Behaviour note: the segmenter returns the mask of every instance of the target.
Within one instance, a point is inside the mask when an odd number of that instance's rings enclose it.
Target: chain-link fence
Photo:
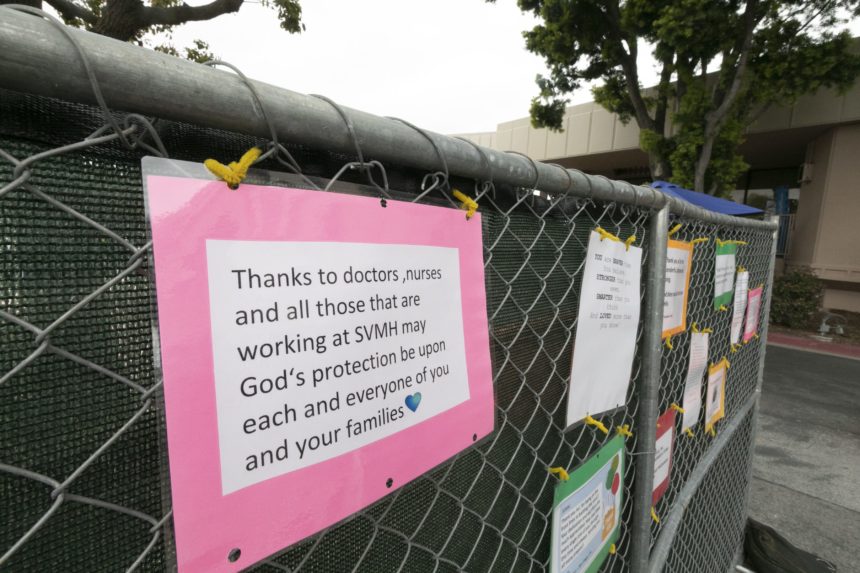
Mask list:
[[[308,138],[285,138],[264,88],[240,76],[230,97],[245,102],[256,119],[246,130],[222,131],[220,122],[194,123],[194,112],[178,103],[169,118],[140,115],[165,103],[115,107],[99,66],[134,66],[118,55],[89,49],[89,42],[105,42],[0,7],[0,51],[43,37],[71,52],[75,81],[83,77],[88,89],[68,88],[84,104],[46,97],[54,86],[25,91],[15,79],[0,80],[0,510],[0,568],[12,571],[168,571],[175,568],[160,379],[154,369],[151,311],[154,301],[140,171],[140,159],[147,154],[199,162],[208,157],[236,158],[254,144],[267,151],[248,181],[375,195],[452,206],[451,188],[468,189],[483,212],[486,288],[496,403],[496,430],[491,437],[348,519],[257,564],[253,570],[303,572],[548,571],[554,478],[548,466],[576,467],[612,438],[589,425],[565,431],[565,410],[588,233],[598,225],[624,238],[634,234],[643,248],[642,317],[626,407],[601,420],[611,429],[628,424],[634,433],[628,440],[620,539],[603,571],[644,571],[653,545],[652,567],[683,571],[725,571],[735,557],[744,523],[755,409],[764,337],[732,352],[727,342],[731,313],[713,311],[714,239],[744,240],[737,261],[751,272],[751,285],[770,284],[773,232],[769,225],[707,214],[646,190],[507,155],[518,167],[500,163],[500,154],[386,119],[382,146],[362,127],[370,121],[325,99],[315,100],[336,117],[333,124],[311,126],[330,146]],[[670,487],[655,509],[661,524],[652,521],[650,508],[656,415],[682,400],[689,341],[687,332],[673,337],[672,349],[660,346],[660,323],[665,255],[658,247],[678,222],[677,239],[710,238],[694,250],[688,322],[713,329],[710,359],[730,358],[725,418],[715,438],[701,433],[677,436]],[[162,65],[136,69],[141,84],[166,72]],[[421,143],[430,155],[415,162],[403,150]],[[471,164],[451,151],[456,145],[471,152]],[[766,325],[767,297],[760,317]],[[23,49],[38,58],[33,45]]]

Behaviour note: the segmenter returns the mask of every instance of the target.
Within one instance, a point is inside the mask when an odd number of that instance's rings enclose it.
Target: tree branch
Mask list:
[[[193,7],[186,4],[173,7],[145,7],[142,12],[142,19],[146,26],[157,25],[176,25],[191,21],[202,21],[209,20],[223,14],[237,12],[243,4],[243,0],[215,0],[208,4]]]
[[[67,20],[78,19],[89,24],[93,24],[97,19],[95,14],[88,9],[75,3],[70,0],[45,0],[49,5],[59,12],[61,16]]]
[[[628,93],[636,115],[637,123],[640,128],[656,131],[654,120],[648,112],[647,106],[642,95],[638,78],[637,59],[638,51],[637,38],[628,39],[629,53],[624,47],[621,25],[620,8],[617,0],[613,0],[607,3],[607,19],[612,36],[617,44],[616,48],[618,51],[622,69],[625,75]]]
[[[743,35],[740,39],[738,49],[738,57],[731,83],[729,87],[722,96],[717,108],[706,115],[706,126],[705,135],[708,136],[709,131],[716,132],[722,124],[740,92],[749,59],[754,29],[757,23],[755,15],[758,2],[754,0],[750,0],[747,4],[746,11],[744,15],[745,23],[743,31]]]
[[[665,128],[669,96],[669,89],[673,67],[674,55],[670,55],[667,59],[665,56],[662,60],[662,67],[659,84],[657,88],[658,94],[655,116],[655,126],[659,134],[665,135]]]

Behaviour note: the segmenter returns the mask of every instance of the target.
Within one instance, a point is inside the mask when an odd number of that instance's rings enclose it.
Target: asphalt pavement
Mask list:
[[[759,415],[759,428],[756,440],[750,516],[771,526],[797,546],[835,563],[840,573],[860,573],[860,360],[823,355],[794,348],[768,346]]]

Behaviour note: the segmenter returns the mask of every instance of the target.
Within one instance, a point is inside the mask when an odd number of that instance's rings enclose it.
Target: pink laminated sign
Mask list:
[[[375,197],[245,184],[233,192],[224,183],[201,177],[156,175],[152,172],[172,172],[166,160],[144,159],[146,202],[152,233],[161,367],[163,375],[176,553],[180,573],[237,571],[346,518],[445,461],[494,430],[493,394],[484,280],[480,213],[468,221],[460,210],[389,200],[384,208]]]

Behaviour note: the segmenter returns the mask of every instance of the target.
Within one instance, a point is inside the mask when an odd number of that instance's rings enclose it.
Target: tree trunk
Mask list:
[[[707,169],[709,165],[713,150],[713,146],[715,141],[715,134],[709,133],[710,130],[706,129],[705,134],[705,140],[701,148],[695,164],[694,181],[694,190],[701,193],[707,193],[705,189],[705,178]]]
[[[670,164],[668,160],[660,154],[656,152],[649,152],[649,168],[651,176],[653,180],[662,180],[667,181],[671,179],[672,173]]]
[[[39,9],[42,9],[42,0],[0,0],[0,5],[9,4],[13,4],[24,5]]]

